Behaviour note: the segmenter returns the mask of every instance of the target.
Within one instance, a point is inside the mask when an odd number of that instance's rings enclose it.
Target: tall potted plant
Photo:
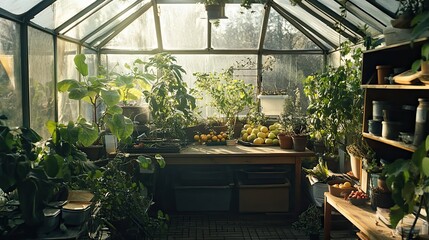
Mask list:
[[[211,73],[194,73],[194,75],[197,79],[195,83],[196,85],[196,93],[200,95],[198,96],[207,95],[211,97],[210,105],[217,109],[224,119],[224,123],[228,128],[229,139],[233,139],[236,135],[234,133],[235,126],[239,113],[250,108],[255,105],[254,96],[254,86],[251,84],[246,84],[243,80],[235,79],[233,77],[233,69],[229,68],[228,70],[220,73],[215,72]]]
[[[155,131],[151,131],[156,135],[172,138],[185,139],[186,135],[184,129],[195,121],[194,109],[196,108],[195,98],[191,94],[186,83],[182,78],[182,74],[186,73],[182,66],[176,64],[176,58],[167,53],[159,53],[149,59],[145,67],[145,71],[154,74],[156,77],[152,84],[151,89],[143,92],[145,98],[150,107],[153,125],[155,126]]]
[[[119,91],[111,86],[109,77],[104,75],[90,76],[88,74],[88,66],[85,62],[86,57],[82,53],[75,56],[74,60],[76,67],[82,78],[82,82],[75,79],[69,79],[63,80],[58,83],[58,91],[63,92],[67,92],[70,99],[81,101],[89,103],[92,109],[92,121],[86,122],[87,128],[93,128],[93,132],[98,132],[96,139],[92,133],[90,138],[85,142],[79,141],[78,143],[84,146],[91,146],[101,142],[101,138],[106,128],[110,130],[112,134],[116,136],[119,141],[127,141],[133,132],[133,125],[132,120],[122,115],[122,108],[118,105],[121,99]],[[99,115],[99,110],[104,106],[104,111]],[[81,118],[78,122],[84,121]],[[97,149],[103,149],[102,146]]]

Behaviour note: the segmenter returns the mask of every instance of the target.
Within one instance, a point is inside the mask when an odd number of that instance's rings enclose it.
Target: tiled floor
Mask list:
[[[285,215],[277,214],[245,214],[223,213],[191,213],[187,214],[171,214],[171,220],[168,235],[159,239],[174,240],[242,240],[277,240],[300,239],[310,239],[303,233],[292,229],[291,225],[293,221]],[[338,236],[334,239],[354,239],[351,230],[345,231],[338,231],[334,234]],[[323,239],[322,234],[319,239]]]

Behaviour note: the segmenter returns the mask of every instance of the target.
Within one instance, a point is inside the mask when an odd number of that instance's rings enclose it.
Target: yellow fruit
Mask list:
[[[253,144],[259,144],[257,145],[262,144],[264,143],[264,139],[262,138],[258,138],[260,137],[257,138],[253,140]]]
[[[276,137],[274,140],[273,138],[273,145],[279,145],[279,141]]]
[[[219,139],[222,141],[220,142],[225,142],[227,140],[224,138]]]
[[[221,139],[222,137],[221,133],[220,135],[219,133],[217,136],[218,139]]]
[[[260,129],[261,132],[266,133],[270,130],[265,126],[262,126]]]
[[[269,138],[266,138],[265,140],[265,144],[273,144],[273,139]]]
[[[268,135],[268,138],[273,139],[277,138],[276,137],[276,134],[272,132],[271,131]]]
[[[275,125],[270,125],[269,127],[269,131],[270,129],[271,131],[277,129],[277,126]]]
[[[247,137],[247,141],[250,142],[252,142],[255,138],[256,140],[256,135],[255,134],[251,134]]]
[[[259,129],[258,128],[254,128],[252,131],[253,134],[257,135],[259,133]]]
[[[197,141],[201,138],[200,137],[199,135],[194,135],[194,140]]]
[[[245,124],[243,128],[246,129],[253,127],[250,125],[252,124]]]
[[[247,141],[247,139],[249,135],[246,133],[245,132],[242,136],[242,140],[245,141]]]
[[[248,130],[245,129],[241,130],[241,132],[242,136],[243,134],[248,132],[246,131]]]
[[[222,133],[222,138],[228,139],[227,138],[228,135],[226,133]]]
[[[200,139],[204,142],[206,142],[208,140],[207,135],[203,134],[200,136]]]
[[[259,132],[258,134],[257,132],[257,137],[262,138],[264,139],[266,136],[267,135],[263,132]]]
[[[217,141],[218,137],[216,136],[212,136],[211,139],[213,141]]]
[[[247,133],[250,134],[251,134],[253,129],[251,128],[247,128]]]
[[[351,187],[351,183],[349,182],[345,182],[343,185],[344,188],[350,188]]]

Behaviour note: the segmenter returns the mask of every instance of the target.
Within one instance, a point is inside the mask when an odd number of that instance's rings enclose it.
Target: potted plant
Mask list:
[[[132,120],[122,115],[122,110],[119,105],[120,99],[120,95],[119,91],[110,85],[110,79],[106,75],[88,76],[88,66],[85,62],[86,57],[82,53],[75,56],[74,60],[76,67],[82,78],[82,81],[71,79],[62,80],[58,84],[58,92],[68,92],[68,98],[89,103],[92,109],[92,121],[86,122],[98,133],[97,137],[91,145],[86,144],[80,141],[83,146],[96,146],[97,151],[101,154],[103,146],[99,144],[106,128],[121,141],[127,140],[133,132],[133,125]],[[100,114],[99,113],[100,108],[104,106],[105,107],[104,111]],[[83,118],[79,118],[78,122],[84,121]],[[100,158],[100,154],[94,158]],[[79,126],[83,128],[84,124]]]
[[[195,83],[196,89],[196,93],[199,96],[207,95],[211,97],[210,105],[217,109],[224,121],[223,123],[228,127],[229,140],[235,137],[234,131],[238,116],[238,114],[244,110],[251,108],[254,104],[254,86],[251,84],[246,84],[243,80],[235,79],[233,77],[233,71],[231,67],[227,70],[220,73],[215,72],[211,73],[194,73],[194,76],[197,78]]]
[[[225,0],[204,0],[203,2],[205,6],[207,13],[207,17],[210,22],[216,21],[220,19],[224,19],[228,18],[225,15],[225,3],[229,1]]]
[[[424,1],[408,0],[396,0],[399,2],[399,6],[395,14],[396,18],[392,20],[391,21],[392,26],[396,28],[411,28],[411,22],[414,17],[419,13],[422,11],[422,2]]]
[[[321,217],[321,210],[315,205],[310,205],[305,211],[300,214],[297,221],[292,224],[292,228],[298,231],[303,232],[307,235],[308,235],[310,240],[315,240],[319,239],[320,232],[322,228]]]
[[[428,169],[429,161],[428,155],[429,149],[429,135],[425,140],[412,155],[411,159],[398,159],[385,166],[385,170],[387,186],[391,190],[393,199],[396,204],[390,210],[390,219],[392,227],[396,227],[403,217],[414,212],[417,209],[416,217],[419,217],[421,209],[424,208],[428,213],[429,207],[429,167]],[[425,214],[427,222],[429,219],[429,215]],[[410,231],[411,233],[416,221],[414,223]]]
[[[146,103],[142,105],[141,101],[143,96],[143,90],[150,90],[152,82],[155,78],[154,75],[143,71],[144,69],[145,62],[137,58],[131,65],[127,64],[123,65],[128,72],[124,73],[119,73],[113,72],[109,74],[113,87],[118,90],[120,97],[120,105],[123,111],[123,115],[129,118],[139,125],[143,125],[149,122],[149,107]]]
[[[191,92],[188,88],[186,82],[183,81],[182,74],[187,72],[181,66],[176,64],[176,58],[167,53],[159,53],[149,59],[145,67],[146,72],[152,73],[157,76],[153,82],[150,90],[145,90],[143,93],[151,111],[152,121],[155,128],[151,133],[156,137],[158,136],[167,137],[171,139],[185,139],[186,135],[184,128],[195,122],[196,117],[193,110],[196,108],[195,97],[191,95]]]
[[[317,73],[306,78],[304,84],[304,92],[309,100],[309,106],[307,110],[307,114],[309,122],[309,130],[311,138],[315,138],[316,135],[322,139],[326,146],[326,153],[324,154],[330,158],[337,158],[338,154],[338,150],[341,145],[346,145],[355,141],[353,137],[360,136],[355,134],[361,131],[361,123],[363,108],[363,92],[360,86],[361,80],[361,66],[362,52],[360,48],[352,49],[347,41],[341,44],[341,65],[338,67],[328,67],[326,71],[321,73]],[[345,58],[350,54],[352,58]]]
[[[418,59],[413,62],[412,66],[412,70],[415,72],[420,69],[421,71],[421,75],[426,76],[426,79],[429,74],[429,43],[426,43],[421,46],[421,59]]]
[[[308,179],[310,184],[310,193],[315,204],[319,207],[323,206],[324,198],[324,192],[328,192],[328,186],[327,182],[331,179],[331,174],[327,164],[323,159],[324,158],[319,157],[318,162],[313,168],[302,168]]]
[[[120,153],[103,168],[89,175],[86,181],[86,185],[95,193],[95,200],[100,203],[100,210],[96,216],[103,224],[109,228],[113,239],[137,239],[144,238],[152,239],[167,231],[168,216],[162,212],[154,210],[152,198],[146,186],[138,180],[137,175],[143,170],[152,168],[155,163],[157,167],[163,168],[165,165],[164,159],[159,154],[153,157],[145,156],[139,156],[137,159],[133,158],[128,158],[123,154]]]

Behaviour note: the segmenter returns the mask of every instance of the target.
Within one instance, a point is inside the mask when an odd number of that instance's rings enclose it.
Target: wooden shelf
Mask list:
[[[429,86],[425,85],[401,85],[397,84],[393,85],[383,85],[371,84],[367,84],[365,85],[361,85],[361,88],[366,89],[392,89],[411,90],[429,90]]]
[[[373,135],[373,134],[363,132],[363,137],[370,139],[390,145],[410,152],[414,152],[417,148],[416,146],[409,144],[405,144],[405,143],[393,140],[391,140],[378,136]]]

